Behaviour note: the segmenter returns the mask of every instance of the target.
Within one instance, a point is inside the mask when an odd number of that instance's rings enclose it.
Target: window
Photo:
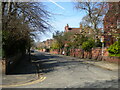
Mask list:
[[[68,28],[68,30],[72,30],[72,28]]]

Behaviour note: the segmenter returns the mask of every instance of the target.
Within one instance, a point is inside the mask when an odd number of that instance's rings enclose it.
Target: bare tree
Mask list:
[[[37,31],[44,32],[46,31],[47,28],[47,30],[50,29],[50,25],[48,20],[50,16],[50,13],[49,12],[45,10],[44,5],[41,4],[43,3],[28,2],[10,2],[6,3],[2,3],[2,8],[3,20],[7,21],[5,22],[8,23],[12,20],[16,18],[19,19],[23,20],[22,22],[29,25],[29,26],[33,31]]]
[[[78,1],[76,5],[75,3],[75,7],[79,10],[84,11],[86,12],[86,16],[82,19],[85,21],[89,24],[91,24],[94,29],[97,35],[98,32],[98,29],[97,28],[99,23],[102,22],[103,18],[103,17],[106,13],[108,10],[108,6],[106,2],[90,2],[90,0],[87,2],[80,2],[77,0]]]

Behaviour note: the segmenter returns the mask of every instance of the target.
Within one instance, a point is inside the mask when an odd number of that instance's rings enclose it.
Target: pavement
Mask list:
[[[118,71],[119,65],[115,63],[111,63],[106,61],[99,61],[89,60],[84,62],[95,65],[100,67],[103,68],[114,71]]]
[[[68,88],[66,87],[70,88],[96,87],[102,87],[100,86],[107,87],[118,87],[118,81],[117,83],[118,77],[118,65],[116,64],[111,63],[103,61],[98,61],[86,59],[81,59],[74,57],[67,56],[61,55],[55,55],[48,53],[43,53],[37,52],[32,54],[32,59],[30,63],[26,58],[27,61],[22,60],[22,61],[14,71],[9,75],[2,75],[2,85],[0,85],[0,87],[7,87],[30,88]]]

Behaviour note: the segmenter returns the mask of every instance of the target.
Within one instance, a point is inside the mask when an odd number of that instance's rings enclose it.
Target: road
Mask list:
[[[43,76],[46,77],[44,80],[36,83],[36,82],[31,84],[18,86],[12,88],[118,88],[118,73],[117,71],[113,71],[98,67],[91,64],[85,63],[84,60],[78,58],[67,56],[58,55],[54,55],[47,53],[39,52],[35,52],[33,56],[34,56],[31,61],[32,63],[37,65],[37,73],[38,73]]]

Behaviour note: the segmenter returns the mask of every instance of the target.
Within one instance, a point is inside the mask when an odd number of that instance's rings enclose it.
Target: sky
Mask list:
[[[40,42],[44,41],[48,39],[52,39],[53,32],[55,31],[64,31],[64,28],[68,23],[70,27],[78,28],[80,26],[80,22],[85,15],[85,12],[81,11],[75,9],[74,5],[76,4],[72,2],[57,2],[56,1],[57,5],[51,2],[43,2],[43,3],[46,7],[45,9],[52,13],[52,18],[51,16],[50,24],[52,25],[53,29],[51,30],[52,32],[48,32],[44,35],[41,35],[40,38]]]

